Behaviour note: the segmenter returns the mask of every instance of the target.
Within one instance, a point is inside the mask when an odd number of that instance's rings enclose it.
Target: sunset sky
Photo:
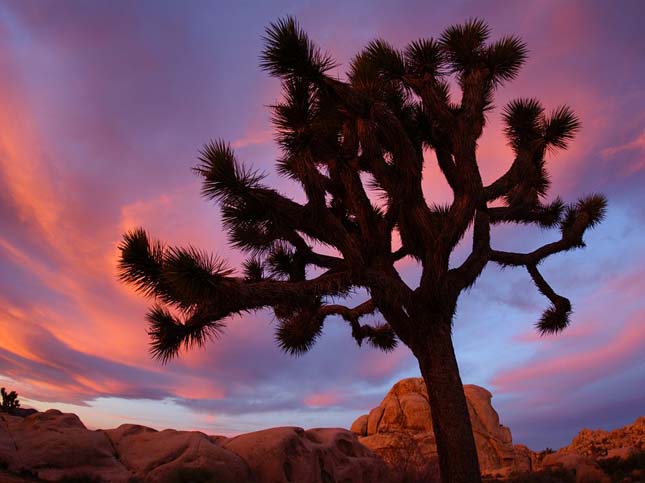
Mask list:
[[[268,180],[289,196],[302,197],[297,188],[271,171],[279,150],[273,141],[268,106],[280,99],[280,84],[258,68],[264,27],[284,15],[295,15],[312,38],[338,60],[340,77],[352,56],[376,36],[400,46],[420,37],[438,36],[445,27],[476,16],[488,21],[495,37],[517,33],[529,44],[530,58],[517,80],[498,91],[478,153],[485,183],[506,170],[512,157],[501,132],[500,107],[515,97],[538,97],[548,110],[567,103],[579,114],[584,127],[569,150],[549,157],[553,191],[569,201],[598,190],[610,199],[606,221],[586,235],[588,248],[551,257],[542,267],[556,290],[573,300],[573,325],[560,336],[539,337],[532,326],[549,302],[535,290],[525,270],[499,270],[491,263],[472,290],[461,297],[453,333],[463,381],[488,387],[502,423],[510,427],[515,440],[537,450],[565,445],[582,427],[615,428],[645,414],[645,63],[644,3],[640,1],[490,1],[422,2],[292,2],[130,1],[4,1],[0,6],[0,262],[0,384],[18,390],[25,406],[77,412],[89,427],[112,427],[128,421],[151,426],[199,429],[211,434],[233,434],[278,425],[349,427],[355,417],[377,405],[395,380],[420,375],[416,362],[404,346],[389,355],[355,345],[344,322],[329,319],[317,347],[301,358],[290,358],[273,345],[272,315],[267,311],[231,320],[224,337],[165,366],[150,359],[144,318],[147,302],[116,279],[117,246],[124,231],[139,226],[171,244],[193,244],[239,263],[243,255],[226,247],[217,207],[199,197],[200,183],[190,170],[203,144],[213,138],[229,139],[241,160],[271,174]],[[558,233],[506,226],[494,230],[493,245],[500,249],[530,249],[557,237]],[[428,200],[447,200],[448,192],[430,153],[423,183]],[[419,269],[409,261],[400,266],[406,280],[414,281]]]

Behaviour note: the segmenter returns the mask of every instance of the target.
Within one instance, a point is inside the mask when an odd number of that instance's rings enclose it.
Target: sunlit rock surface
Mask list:
[[[196,481],[216,481],[220,483],[304,482],[315,483],[343,482],[349,483],[389,482],[387,465],[374,453],[359,443],[355,434],[347,430],[330,428],[306,430],[297,427],[275,428],[241,435],[234,438],[207,435],[194,431],[156,430],[142,426],[128,424],[109,430],[88,430],[76,415],[51,410],[23,418],[0,413],[0,481],[20,481],[18,474],[25,474],[49,481],[56,481],[64,477],[85,477],[100,481],[119,483],[141,482],[150,483],[172,483]],[[2,472],[3,467],[15,475]]]
[[[361,416],[352,424],[352,429],[359,437],[360,442],[381,456],[394,467],[404,467],[437,464],[437,451],[426,387],[422,378],[409,378],[397,382],[387,394],[380,405],[370,411],[368,415]],[[502,474],[514,471],[531,471],[531,457],[529,448],[521,447],[514,449],[510,429],[500,424],[499,417],[491,404],[492,394],[484,388],[467,384],[464,388],[482,472],[486,474]]]

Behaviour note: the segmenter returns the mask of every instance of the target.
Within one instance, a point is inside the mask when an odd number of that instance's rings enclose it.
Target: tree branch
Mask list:
[[[490,219],[488,213],[484,210],[478,210],[475,216],[473,232],[472,250],[470,255],[459,267],[449,270],[448,277],[451,282],[455,286],[457,293],[466,288],[472,286],[485,267],[489,260],[491,251],[490,246]]]
[[[492,183],[484,188],[484,198],[488,201],[492,201],[505,195],[513,189],[521,180],[523,171],[524,172],[532,156],[532,153],[522,150],[516,156],[508,170],[496,180]]]
[[[539,291],[551,301],[552,306],[546,309],[541,318],[536,325],[539,332],[543,335],[551,333],[556,333],[565,329],[569,324],[569,319],[572,309],[570,301],[566,298],[557,294],[546,281],[538,270],[536,265],[528,264],[527,269]]]
[[[548,229],[559,223],[564,209],[564,205],[560,199],[556,198],[553,202],[548,205],[536,204],[538,205],[530,207],[522,206],[516,206],[496,207],[488,208],[490,219],[492,224],[505,223],[510,223],[537,224]]]

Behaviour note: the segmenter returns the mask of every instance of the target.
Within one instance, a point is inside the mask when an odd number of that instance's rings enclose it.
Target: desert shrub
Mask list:
[[[620,482],[628,478],[633,472],[638,471],[645,472],[645,452],[641,451],[632,455],[625,459],[617,458],[600,459],[597,462],[604,472],[615,482]]]
[[[438,457],[430,458],[425,457],[419,442],[410,433],[399,433],[398,446],[392,448],[387,455],[382,455],[388,464],[392,476],[392,480],[398,483],[424,483],[440,481]]]
[[[61,479],[57,480],[58,483],[104,483],[103,479],[97,476],[88,474],[79,473],[77,474],[71,474],[63,476]]]
[[[20,407],[20,403],[18,399],[18,395],[16,391],[7,392],[5,387],[0,388],[0,393],[2,400],[0,408],[3,412],[12,413]]]
[[[437,466],[429,464],[422,467],[409,467],[401,476],[400,483],[426,483],[435,481],[439,481],[439,476]]]
[[[531,473],[526,473],[519,475],[515,475],[508,478],[498,478],[484,479],[484,482],[489,483],[575,483],[575,472],[573,471],[560,469],[556,470],[549,469]]]
[[[30,469],[21,469],[18,473],[21,477],[37,479],[37,473],[33,471]]]
[[[225,482],[221,479],[216,477],[210,470],[199,468],[182,467],[172,471],[164,481],[164,483],[188,483],[186,482],[195,483],[228,483],[230,482]]]

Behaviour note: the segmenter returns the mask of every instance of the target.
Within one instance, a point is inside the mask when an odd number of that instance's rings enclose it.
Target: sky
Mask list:
[[[538,97],[549,110],[566,103],[580,115],[583,128],[569,150],[548,156],[553,184],[552,193],[571,201],[597,190],[610,199],[605,222],[586,235],[586,249],[550,257],[542,270],[556,290],[573,300],[572,326],[559,336],[539,337],[532,326],[549,302],[537,293],[525,271],[487,267],[476,286],[461,297],[454,326],[454,339],[463,382],[488,387],[502,423],[510,427],[515,441],[537,449],[562,447],[583,427],[610,429],[627,424],[645,412],[645,188],[645,116],[643,2],[555,1],[292,2],[34,1],[0,3],[0,254],[0,384],[19,391],[24,405],[75,412],[92,428],[112,427],[127,422],[229,435],[274,426],[349,427],[354,419],[378,404],[395,380],[420,376],[416,361],[403,345],[389,355],[354,344],[344,322],[328,319],[321,339],[311,352],[297,359],[284,354],[273,344],[273,316],[265,311],[231,320],[223,338],[163,366],[150,358],[144,317],[148,302],[116,280],[117,246],[124,231],[140,226],[173,245],[193,244],[239,264],[243,255],[227,247],[216,205],[199,198],[200,182],[191,172],[201,147],[211,139],[226,138],[243,161],[270,174],[268,180],[286,194],[301,198],[298,188],[271,171],[279,152],[274,142],[268,106],[280,100],[280,85],[258,67],[264,27],[285,15],[294,15],[315,41],[338,60],[340,77],[354,53],[379,36],[400,47],[417,38],[438,36],[444,28],[472,17],[484,18],[493,29],[493,38],[516,33],[527,42],[531,56],[517,79],[499,90],[477,153],[485,183],[504,172],[513,158],[501,131],[500,108],[516,97]],[[493,230],[494,248],[528,250],[556,238],[558,233],[504,225]],[[422,183],[428,200],[450,199],[430,152]],[[418,267],[405,262],[400,267],[406,281],[418,279]],[[461,247],[453,263],[467,252]]]

